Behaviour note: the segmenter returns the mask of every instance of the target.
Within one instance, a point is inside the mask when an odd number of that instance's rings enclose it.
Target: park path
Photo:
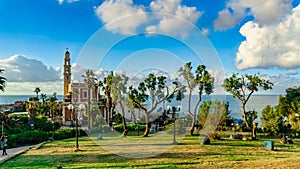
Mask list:
[[[2,155],[2,150],[0,150],[0,163],[1,163],[14,157],[25,152],[26,151],[32,148],[33,147],[35,146],[21,146],[23,147],[11,148],[7,149],[7,154],[9,155]]]
[[[0,163],[1,163],[17,156],[29,150],[35,148],[33,149],[38,149],[41,145],[45,143],[45,142],[35,145],[27,146],[24,146],[15,148],[11,148],[7,149],[7,153],[8,155],[3,156],[2,154],[2,150],[0,150]]]

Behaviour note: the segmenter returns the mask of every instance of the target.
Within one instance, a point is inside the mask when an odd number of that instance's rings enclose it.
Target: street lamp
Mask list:
[[[168,111],[168,112],[172,111],[172,120],[174,121],[173,130],[173,144],[177,144],[176,137],[176,128],[175,123],[176,125],[176,119],[175,114],[177,110],[178,112],[182,109],[181,105],[176,106],[178,107],[168,105],[167,107]]]
[[[4,121],[2,121],[2,137],[4,134]]]
[[[78,122],[77,113],[76,116],[76,125],[75,123],[76,127],[76,131],[75,133],[76,139],[76,149],[80,148],[79,147],[78,142]],[[68,107],[69,111],[70,109],[72,114],[74,111],[74,105],[73,104],[69,104]]]

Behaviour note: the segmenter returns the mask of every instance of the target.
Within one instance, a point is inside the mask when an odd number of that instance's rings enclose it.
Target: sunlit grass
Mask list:
[[[1,164],[0,167],[5,168],[55,168],[59,165],[65,168],[179,168],[266,168],[282,168],[286,167],[293,168],[300,166],[300,142],[295,140],[295,144],[280,144],[278,139],[274,140],[275,144],[275,151],[266,151],[264,148],[264,139],[253,141],[231,140],[212,140],[210,145],[201,145],[198,143],[199,137],[193,137],[189,136],[181,140],[179,144],[169,149],[165,152],[152,157],[144,158],[128,158],[116,155],[102,148],[103,146],[116,143],[116,137],[105,136],[103,140],[96,141],[96,137],[82,137],[79,141],[80,150],[75,152],[75,140],[73,139],[52,142],[45,144],[39,149],[35,150],[31,150],[7,162]],[[145,138],[141,137],[136,137],[136,144],[151,142],[156,145],[154,137]],[[138,147],[136,150],[128,153],[134,153],[139,151]],[[118,138],[123,141],[127,138]]]

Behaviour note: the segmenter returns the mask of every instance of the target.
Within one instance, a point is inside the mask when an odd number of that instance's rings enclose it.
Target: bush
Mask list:
[[[144,130],[146,129],[146,126],[145,125],[137,124],[127,124],[127,127],[128,131],[136,131],[141,130],[139,131]],[[117,124],[119,125],[115,125],[114,128],[116,131],[121,132],[125,129],[123,129],[123,124]]]
[[[8,133],[11,134],[16,134],[21,133],[25,130],[24,129],[17,127],[13,128],[9,128]]]
[[[49,137],[53,137],[56,140],[66,139],[70,138],[75,137],[75,134],[76,130],[74,129],[68,129],[64,130],[60,130],[53,132],[45,132],[36,130],[28,131],[17,134],[12,134],[8,136],[8,147],[10,148],[22,146],[31,145],[37,144],[49,140]],[[86,136],[86,134],[84,130],[80,130],[79,132],[79,136]]]
[[[68,138],[72,138],[76,136],[76,129],[66,129],[64,130],[59,130],[52,132],[51,133],[51,137],[52,135],[53,139],[58,140],[66,139]],[[80,129],[78,133],[79,133],[79,136],[87,136],[86,132],[84,130]]]
[[[35,130],[31,131],[28,131],[17,134],[15,134],[9,135],[8,140],[8,147],[15,147],[20,146],[31,145],[40,143],[44,141],[47,141],[49,137],[49,133],[48,132],[44,132]]]

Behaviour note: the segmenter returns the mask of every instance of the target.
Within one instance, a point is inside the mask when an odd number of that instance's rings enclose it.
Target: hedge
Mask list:
[[[30,131],[26,131],[18,134],[14,134],[8,135],[8,143],[7,143],[9,148],[17,147],[21,146],[32,145],[40,143],[46,141],[48,141],[51,136],[54,140],[59,140],[71,138],[75,137],[75,135],[76,129],[67,129],[65,130],[59,130],[52,132],[47,132],[35,130]],[[79,136],[85,136],[87,135],[85,131],[81,129],[79,131]]]

